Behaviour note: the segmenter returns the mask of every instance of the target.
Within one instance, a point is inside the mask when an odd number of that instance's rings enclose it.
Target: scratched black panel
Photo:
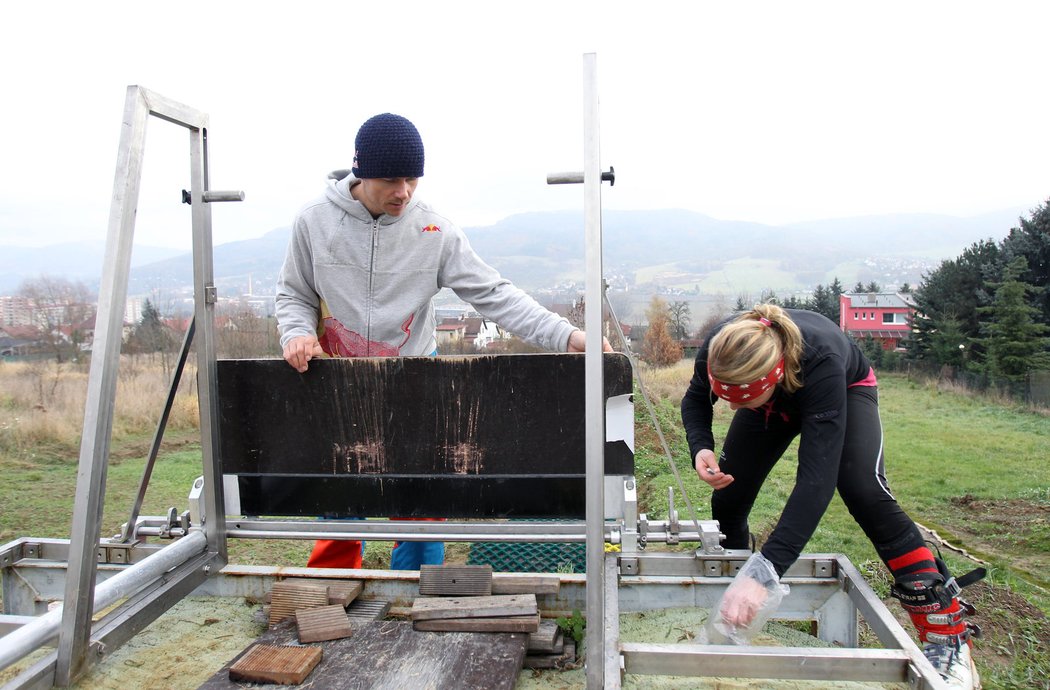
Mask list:
[[[584,355],[539,354],[460,357],[323,359],[314,361],[302,376],[281,360],[225,360],[218,362],[219,422],[223,473],[241,475],[242,513],[275,515],[373,515],[471,517],[583,516],[585,459],[584,418]],[[630,364],[623,354],[606,354],[604,358],[605,397],[632,393]],[[623,441],[606,442],[605,467],[606,474],[633,474],[633,454]]]
[[[469,519],[494,518],[545,518],[552,517],[585,519],[585,480],[584,476],[513,477],[501,476],[453,477],[368,477],[364,476],[310,477],[279,475],[238,475],[242,514],[324,517],[371,516],[415,518],[438,517]]]

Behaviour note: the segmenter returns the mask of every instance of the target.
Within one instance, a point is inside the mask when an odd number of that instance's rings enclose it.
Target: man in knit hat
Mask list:
[[[415,125],[402,116],[386,113],[369,118],[356,133],[353,171],[337,172],[322,196],[306,205],[297,216],[276,292],[276,311],[284,359],[299,372],[306,372],[313,357],[420,356],[437,354],[436,322],[432,298],[446,286],[489,319],[529,342],[555,352],[583,352],[586,334],[533,300],[478,257],[459,227],[413,196],[424,169],[424,146]],[[317,541],[308,565],[322,567],[361,567],[361,544],[354,541]],[[418,569],[421,564],[442,564],[444,544],[432,542],[405,543],[397,544],[390,560],[393,569]]]

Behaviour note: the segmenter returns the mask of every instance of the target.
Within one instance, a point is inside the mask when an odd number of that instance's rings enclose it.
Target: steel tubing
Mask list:
[[[116,602],[135,593],[143,587],[158,580],[168,571],[204,551],[207,545],[206,537],[202,532],[194,531],[142,561],[129,567],[111,578],[96,584],[93,611],[102,610]],[[58,637],[63,610],[61,605],[0,639],[0,671]]]

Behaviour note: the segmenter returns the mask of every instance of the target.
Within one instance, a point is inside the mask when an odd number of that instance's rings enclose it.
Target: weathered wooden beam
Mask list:
[[[500,595],[473,597],[418,598],[413,603],[410,616],[413,621],[455,618],[484,618],[533,615],[538,612],[536,597],[532,594]]]

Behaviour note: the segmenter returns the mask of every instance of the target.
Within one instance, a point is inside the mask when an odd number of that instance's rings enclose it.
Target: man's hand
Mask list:
[[[323,356],[324,353],[315,335],[295,337],[288,342],[283,351],[283,358],[300,373],[307,371],[309,362],[312,358]]]
[[[718,490],[727,486],[734,481],[733,476],[723,473],[720,468],[716,457],[713,451],[709,449],[702,449],[697,454],[695,460],[695,468],[700,479],[708,484],[714,489]]]
[[[568,342],[567,352],[572,353],[580,353],[585,352],[586,346],[586,336],[584,331],[580,330],[574,330],[570,335]],[[613,350],[608,340],[603,336],[602,352],[612,352]]]

